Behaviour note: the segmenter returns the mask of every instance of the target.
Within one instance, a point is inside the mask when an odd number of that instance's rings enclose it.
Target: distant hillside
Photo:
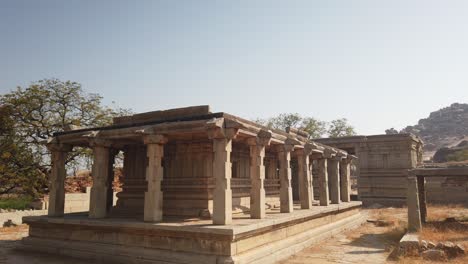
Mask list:
[[[468,104],[453,103],[454,104],[431,113],[428,118],[420,119],[417,125],[412,126],[408,126],[400,131],[400,133],[412,133],[418,135],[424,142],[425,156],[432,156],[438,149],[454,147],[464,140],[468,140]],[[391,129],[390,128],[389,132],[396,131]]]

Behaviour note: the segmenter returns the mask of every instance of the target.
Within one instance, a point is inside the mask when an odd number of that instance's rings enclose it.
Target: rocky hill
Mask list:
[[[461,142],[468,139],[468,104],[453,103],[454,104],[431,113],[428,118],[420,119],[417,125],[407,127],[400,131],[400,133],[412,133],[417,135],[423,139],[425,145],[424,148],[426,156],[432,156],[439,148],[448,148],[456,146]],[[387,131],[392,131],[391,129]]]

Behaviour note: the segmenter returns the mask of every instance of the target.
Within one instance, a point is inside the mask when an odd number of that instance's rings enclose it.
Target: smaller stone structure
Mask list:
[[[463,167],[433,168],[421,168],[413,169],[408,171],[408,191],[407,195],[408,217],[408,230],[412,232],[420,230],[422,227],[422,223],[426,222],[427,213],[426,186],[426,179],[434,177],[454,177],[468,179],[468,165]],[[465,198],[468,200],[468,194]]]
[[[358,196],[364,205],[370,205],[374,203],[378,203],[386,205],[404,205],[406,200],[407,185],[406,182],[406,173],[408,169],[414,168],[422,163],[422,151],[423,143],[419,138],[411,134],[395,134],[389,135],[355,136],[347,137],[316,139],[314,141],[338,148],[358,157],[356,174],[358,175]]]

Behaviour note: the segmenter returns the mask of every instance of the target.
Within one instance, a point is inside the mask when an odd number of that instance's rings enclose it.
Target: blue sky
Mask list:
[[[378,134],[390,127],[400,128],[415,123],[430,112],[455,102],[468,103],[468,1],[198,1],[48,1],[0,0],[0,93],[6,93],[19,85],[26,86],[33,81],[53,77],[80,82],[86,91],[104,95],[106,105],[114,101],[119,105],[138,112],[209,103],[215,111],[224,111],[247,118],[268,117],[284,112],[295,112],[327,121],[345,116],[360,134]]]

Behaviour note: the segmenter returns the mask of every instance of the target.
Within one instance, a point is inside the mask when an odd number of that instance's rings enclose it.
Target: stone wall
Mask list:
[[[429,203],[441,203],[448,204],[446,203],[458,204],[463,203],[468,204],[468,182],[467,178],[453,177],[435,177],[431,178],[426,178],[426,198]]]

